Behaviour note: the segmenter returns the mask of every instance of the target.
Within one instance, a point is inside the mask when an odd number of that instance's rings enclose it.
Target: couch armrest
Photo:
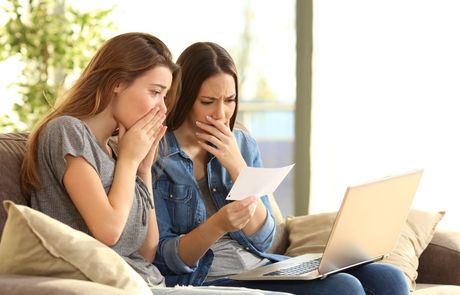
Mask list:
[[[460,285],[460,232],[441,230],[435,232],[432,240],[420,257],[419,262],[417,283],[436,284],[441,284]]]

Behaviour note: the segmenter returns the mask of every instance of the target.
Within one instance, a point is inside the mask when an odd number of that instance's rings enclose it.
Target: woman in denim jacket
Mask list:
[[[258,167],[262,165],[256,141],[247,133],[234,127],[238,102],[238,80],[235,64],[225,49],[215,43],[199,42],[188,47],[180,56],[177,62],[182,72],[182,89],[176,105],[166,119],[168,130],[159,148],[158,160],[153,167],[153,187],[160,238],[155,263],[165,277],[167,286],[182,285],[199,285],[235,286],[303,294],[366,294],[408,294],[408,289],[401,271],[388,265],[380,264],[369,264],[333,275],[323,280],[305,281],[232,281],[228,276],[281,260],[287,257],[264,252],[270,247],[275,235],[275,222],[266,196],[259,198],[249,196],[241,201],[227,201],[226,197],[239,173],[245,166]]]

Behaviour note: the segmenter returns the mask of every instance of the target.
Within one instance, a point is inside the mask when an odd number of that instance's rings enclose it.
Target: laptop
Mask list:
[[[380,260],[389,254],[394,248],[400,235],[402,228],[405,223],[423,171],[419,170],[401,175],[387,177],[383,179],[355,186],[348,187],[335,220],[325,248],[323,254],[306,254],[244,272],[229,277],[236,280],[311,280],[326,277],[331,274],[359,265]]]

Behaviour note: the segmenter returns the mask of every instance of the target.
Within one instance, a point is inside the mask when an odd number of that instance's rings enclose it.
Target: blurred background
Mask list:
[[[212,0],[124,1],[109,0],[91,1],[61,0],[1,0],[0,6],[0,132],[28,131],[55,100],[74,80],[103,41],[120,33],[132,31],[148,32],[162,39],[172,51],[175,58],[190,44],[199,41],[210,41],[218,43],[227,49],[236,61],[240,78],[240,110],[238,117],[258,141],[265,167],[279,167],[296,162],[296,166],[274,194],[285,216],[337,210],[347,186],[420,168],[426,170],[413,205],[417,208],[448,211],[440,227],[457,228],[460,221],[460,171],[459,108],[460,86],[460,3],[455,0],[394,0],[380,1],[358,0],[296,0]],[[302,74],[304,68],[311,70]]]

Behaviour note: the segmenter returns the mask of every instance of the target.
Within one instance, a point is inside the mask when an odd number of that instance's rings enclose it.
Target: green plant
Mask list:
[[[0,130],[17,131],[24,129],[20,125],[24,125],[26,130],[30,130],[42,116],[47,113],[65,89],[67,78],[80,71],[89,61],[91,57],[104,40],[104,36],[112,30],[112,22],[107,17],[113,9],[80,12],[65,4],[65,0],[31,0],[27,1],[15,0],[7,0],[1,10],[9,16],[6,24],[0,27],[0,61],[13,57],[18,57],[23,66],[22,75],[15,84],[20,91],[21,101],[13,104],[13,112],[17,115],[16,119],[10,113],[0,118]]]

